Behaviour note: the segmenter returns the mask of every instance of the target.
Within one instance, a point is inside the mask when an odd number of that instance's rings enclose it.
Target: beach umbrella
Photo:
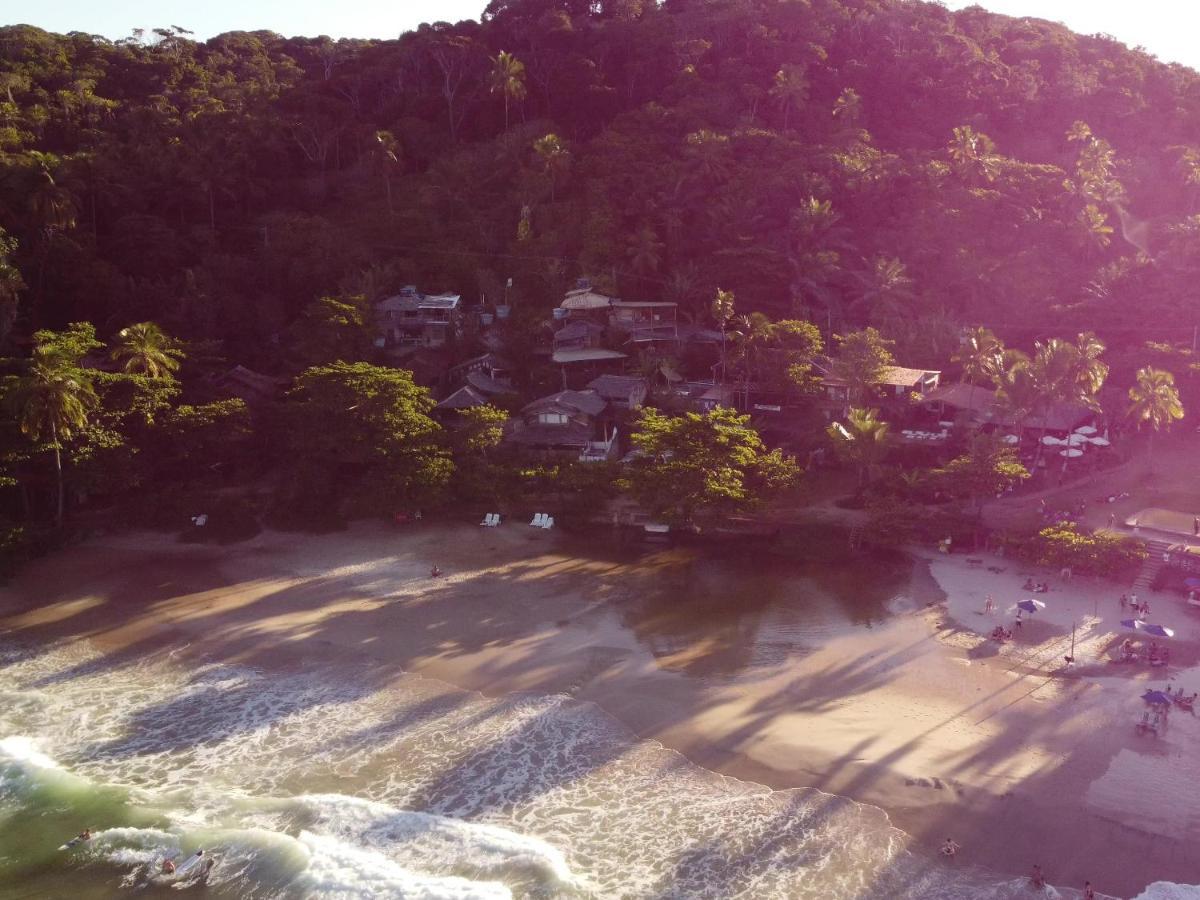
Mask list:
[[[1165,626],[1157,624],[1143,624],[1140,629],[1147,633],[1156,636],[1169,638],[1174,636],[1174,630]]]
[[[1083,456],[1083,450],[1072,448],[1070,449],[1065,449],[1058,452],[1060,456],[1068,458],[1075,458]]]
[[[1066,442],[1051,435],[1047,435],[1042,438],[1042,443],[1047,446],[1060,445]]]
[[[1045,603],[1036,599],[1030,598],[1018,602],[1016,605],[1021,609],[1033,613],[1040,609],[1044,609],[1046,605]]]
[[[1200,578],[1190,577],[1184,579],[1184,583],[1186,587],[1192,588],[1196,588],[1200,589]]]
[[[1171,697],[1161,691],[1153,690],[1149,690],[1140,697],[1146,702],[1153,705],[1164,705],[1169,706],[1173,702]]]
[[[1089,442],[1093,445],[1101,447],[1105,447],[1110,446],[1110,441],[1103,437],[1094,437],[1089,439]]]
[[[1097,433],[1098,429],[1091,425],[1085,425],[1075,429],[1076,434],[1091,436]]]
[[[1121,620],[1121,625],[1126,628],[1136,630],[1140,629],[1143,625],[1140,621],[1132,619],[1127,619],[1125,620]]]
[[[1002,442],[1006,444],[1011,445],[1019,443],[1020,439],[1018,435],[1012,434],[1007,434],[1009,435],[1004,435],[1001,439]]]
[[[1089,443],[1089,440],[1087,436],[1080,434],[1072,434],[1067,438],[1067,442],[1072,446],[1077,446]]]

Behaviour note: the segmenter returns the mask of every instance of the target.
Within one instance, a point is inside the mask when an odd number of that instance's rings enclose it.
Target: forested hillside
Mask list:
[[[5,337],[88,319],[103,335],[148,318],[188,340],[220,339],[226,358],[278,370],[278,337],[312,298],[331,293],[379,295],[406,283],[493,297],[510,276],[516,304],[548,306],[582,272],[628,298],[672,298],[702,316],[718,286],[735,291],[741,308],[811,318],[824,328],[871,323],[888,326],[906,360],[937,362],[953,348],[960,323],[990,325],[1017,343],[1054,329],[1096,328],[1102,336],[1190,340],[1199,313],[1190,294],[1200,258],[1200,79],[1193,71],[1054,24],[893,0],[671,0],[659,6],[639,0],[495,0],[480,22],[436,23],[388,42],[287,38],[268,32],[231,33],[198,44],[173,28],[116,42],[82,34],[54,35],[21,25],[0,28],[0,223],[6,234]]]
[[[545,467],[499,451],[506,412],[490,404],[434,421],[450,365],[485,349],[473,326],[443,349],[434,379],[411,375],[418,362],[378,351],[371,305],[409,285],[514,309],[498,336],[517,389],[500,405],[510,411],[568,382],[549,361],[548,313],[579,276],[626,300],[672,300],[683,322],[707,330],[719,359],[641,351],[627,366],[652,379],[735,380],[746,411],[752,389],[787,390],[800,401],[787,451],[806,453],[862,432],[879,454],[837,454],[859,469],[859,491],[877,476],[890,439],[871,408],[880,376],[892,360],[997,388],[996,403],[1018,432],[1055,404],[1079,403],[1125,422],[1130,384],[1137,420],[1157,430],[1180,418],[1196,387],[1200,220],[1200,76],[1100,37],[1081,37],[1053,24],[888,0],[493,0],[480,22],[433,23],[388,42],[287,38],[267,32],[225,34],[199,44],[176,26],[114,42],[83,34],[54,35],[22,25],[0,27],[0,336],[5,416],[0,422],[0,521],[62,525],[65,510],[131,502],[165,523],[210,508],[214,493],[235,486],[255,502],[228,519],[254,524],[262,513],[302,525],[347,515],[528,498],[538,491],[595,510],[619,478],[571,460]],[[672,445],[743,447],[744,466],[715,488],[704,454],[666,479],[621,482],[654,510],[688,478],[721,509],[742,508],[799,471],[730,410],[698,419],[628,417],[620,425],[651,456]],[[810,371],[824,347],[858,409],[827,438]],[[984,479],[961,496],[999,491],[992,469],[1015,462],[957,436],[953,447],[983,461]],[[25,541],[18,525],[0,543]]]

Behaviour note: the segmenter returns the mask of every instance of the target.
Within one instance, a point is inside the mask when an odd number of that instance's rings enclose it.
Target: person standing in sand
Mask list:
[[[990,594],[986,596],[984,611],[985,615],[993,615],[995,611],[996,605],[993,597]]]

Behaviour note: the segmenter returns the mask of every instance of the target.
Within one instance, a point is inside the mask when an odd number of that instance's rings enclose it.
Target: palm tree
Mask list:
[[[525,74],[525,66],[514,56],[502,49],[494,59],[490,77],[491,93],[501,92],[504,98],[505,120],[505,131],[509,126],[509,105],[512,100],[520,101],[526,97]]]
[[[955,169],[963,179],[973,183],[993,181],[998,173],[999,161],[994,143],[987,135],[976,131],[968,125],[953,128],[953,137],[946,148]]]
[[[1100,359],[1106,349],[1106,345],[1091,331],[1078,334],[1074,345],[1075,357],[1073,362],[1074,382],[1076,395],[1075,400],[1092,409],[1098,409],[1096,397],[1103,386],[1109,372],[1109,366]]]
[[[1148,465],[1153,461],[1153,437],[1161,428],[1168,428],[1173,421],[1183,418],[1184,412],[1175,383],[1174,377],[1170,372],[1152,367],[1146,367],[1137,371],[1135,385],[1129,389],[1130,404],[1127,415],[1137,422],[1139,430],[1144,423],[1152,427],[1149,438],[1147,457]]]
[[[783,130],[788,131],[790,115],[793,108],[802,104],[809,98],[809,86],[804,67],[792,64],[786,64],[775,74],[770,94],[779,101],[784,113]]]
[[[858,468],[858,487],[860,492],[865,486],[870,473],[882,463],[888,452],[888,436],[891,425],[879,418],[877,409],[853,408],[848,410],[845,423],[833,423],[827,429],[827,433],[834,442],[837,454]]]
[[[142,374],[152,378],[172,379],[172,373],[178,370],[183,353],[178,347],[176,341],[168,335],[154,322],[142,322],[123,328],[117,333],[116,340],[110,355],[113,360],[121,364],[123,371],[130,374]]]
[[[664,245],[659,241],[656,231],[648,224],[643,224],[634,234],[629,241],[627,253],[634,271],[639,274],[646,274],[656,272],[659,266]]]
[[[731,291],[726,291],[718,288],[716,296],[712,302],[711,310],[713,318],[720,327],[722,337],[720,366],[722,383],[724,383],[726,371],[726,332],[730,321],[735,313],[735,294]]]
[[[551,196],[551,202],[554,202],[556,184],[559,176],[565,172],[570,162],[570,154],[558,136],[553,133],[548,133],[534,142],[533,149],[542,162],[544,173],[550,178]]]
[[[1019,350],[1008,350],[1003,352],[1001,359],[1001,367],[994,377],[996,388],[996,402],[1003,419],[1015,425],[1019,436],[1023,434],[1026,420],[1042,405],[1042,394],[1030,358]]]
[[[64,494],[61,454],[61,443],[86,426],[89,414],[98,407],[99,402],[90,382],[78,370],[60,369],[48,364],[35,362],[28,375],[21,378],[6,398],[14,413],[21,431],[35,443],[40,443],[48,438],[45,448],[53,450],[55,463],[57,494],[55,521],[57,528],[63,524]]]
[[[857,304],[863,308],[867,318],[872,321],[899,320],[911,313],[910,303],[913,299],[912,280],[907,274],[905,265],[898,258],[877,257],[872,262],[869,269],[855,274],[861,286]]]
[[[389,215],[394,214],[391,180],[393,172],[403,169],[401,158],[403,152],[400,144],[392,133],[386,130],[375,131],[375,140],[370,153],[370,158],[374,168],[382,174],[385,182],[387,200]]]
[[[958,351],[952,357],[952,361],[962,366],[962,381],[971,385],[969,404],[973,402],[974,389],[981,380],[994,380],[1002,373],[1004,348],[1002,342],[987,328],[977,327],[967,332]]]

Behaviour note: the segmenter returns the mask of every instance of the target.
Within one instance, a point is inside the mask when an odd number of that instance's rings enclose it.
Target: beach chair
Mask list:
[[[545,527],[543,522],[548,518],[548,514],[542,513],[535,513],[533,519],[529,524],[534,527]]]
[[[492,514],[487,513],[484,518],[479,524],[482,526],[491,527],[492,523]]]
[[[498,513],[492,513],[492,523],[491,527],[498,527],[501,523],[501,515]]]
[[[544,518],[542,526],[545,529],[550,529],[554,527],[554,518],[548,515]]]

